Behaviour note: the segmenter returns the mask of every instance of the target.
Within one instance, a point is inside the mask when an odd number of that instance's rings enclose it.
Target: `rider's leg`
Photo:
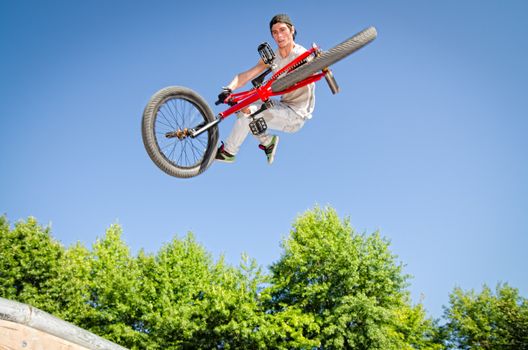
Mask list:
[[[272,129],[292,133],[297,131],[304,125],[305,119],[300,116],[289,107],[279,101],[274,101],[273,107],[264,111],[256,117],[264,117],[264,118],[269,129]],[[224,148],[230,155],[236,155],[247,136],[250,131],[249,127],[250,119],[243,115],[239,115],[230,134],[224,143]],[[255,135],[260,144],[266,146],[271,143],[273,136],[265,132],[260,135]],[[260,107],[260,102],[251,106],[250,107],[252,113]]]
[[[242,112],[238,112],[236,121],[230,134],[224,143],[224,149],[232,155],[236,155],[239,151],[240,147],[246,138],[250,130],[249,127],[250,119]],[[252,113],[257,110],[257,106],[253,105],[249,107],[251,112]]]
[[[271,108],[262,112],[261,114],[264,118],[269,129],[292,133],[296,132],[304,125],[305,119],[300,116],[289,107],[281,102],[275,102],[274,106]],[[261,145],[266,146],[270,144],[273,136],[266,131],[262,135],[255,135]]]

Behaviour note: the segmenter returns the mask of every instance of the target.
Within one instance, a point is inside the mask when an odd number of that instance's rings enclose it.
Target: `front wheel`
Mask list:
[[[200,174],[210,166],[213,160],[218,138],[218,126],[213,126],[203,133],[195,137],[191,137],[189,131],[200,127],[214,120],[214,116],[207,102],[198,94],[194,91],[184,87],[175,86],[165,88],[159,91],[152,96],[144,110],[142,121],[142,137],[145,148],[152,161],[163,171],[169,175],[181,178],[189,178]]]
[[[318,57],[276,80],[271,87],[273,92],[279,92],[284,90],[305,79],[315,73],[328,67],[358,50],[369,43],[377,37],[377,30],[373,27],[369,27],[337,45],[328,51],[323,53]]]

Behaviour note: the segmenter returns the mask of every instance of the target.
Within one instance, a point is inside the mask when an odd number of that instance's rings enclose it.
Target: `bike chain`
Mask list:
[[[308,62],[308,58],[311,58],[311,56],[308,56],[308,57],[302,60],[295,65],[284,71],[279,74],[275,74],[269,79],[263,82],[262,85],[264,85],[271,80],[274,79],[278,80],[281,77],[289,73],[297,68],[302,65]]]

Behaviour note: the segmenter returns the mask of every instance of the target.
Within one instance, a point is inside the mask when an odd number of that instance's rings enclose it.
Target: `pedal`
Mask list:
[[[259,117],[261,118],[256,119],[249,123],[249,127],[251,131],[254,135],[259,135],[263,133],[267,130],[267,125],[263,117]]]

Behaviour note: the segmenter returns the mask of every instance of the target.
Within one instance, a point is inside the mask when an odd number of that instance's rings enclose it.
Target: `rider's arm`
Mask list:
[[[243,86],[251,80],[255,78],[267,68],[266,64],[260,59],[256,65],[248,70],[244,72],[237,74],[231,82],[227,87],[232,90],[235,90]]]

